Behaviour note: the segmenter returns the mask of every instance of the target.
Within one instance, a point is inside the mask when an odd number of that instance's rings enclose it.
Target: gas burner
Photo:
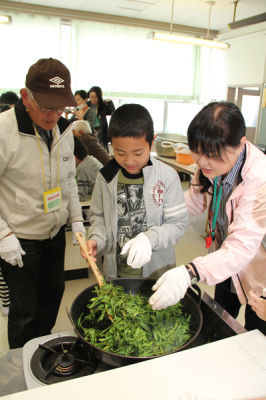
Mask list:
[[[88,375],[93,374],[98,366],[98,360],[94,359],[90,354],[83,346],[83,345],[77,337],[69,336],[65,336],[62,338],[59,336],[41,344],[39,346],[32,356],[30,363],[31,370],[34,376],[40,381],[46,384],[50,384]]]

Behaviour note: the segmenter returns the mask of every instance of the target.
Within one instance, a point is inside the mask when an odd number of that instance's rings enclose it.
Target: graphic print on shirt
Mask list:
[[[117,239],[117,262],[121,264],[126,264],[127,257],[120,256],[121,251],[123,247],[128,241],[137,236],[140,232],[146,231],[147,225],[146,223],[145,206],[143,195],[143,184],[129,184],[118,182],[117,193],[118,226]]]

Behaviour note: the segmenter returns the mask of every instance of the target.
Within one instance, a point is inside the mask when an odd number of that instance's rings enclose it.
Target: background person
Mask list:
[[[96,115],[94,111],[88,106],[87,101],[88,101],[87,94],[85,90],[79,90],[75,92],[75,99],[77,103],[77,107],[75,108],[70,109],[70,111],[73,115],[70,117],[69,121],[71,122],[80,120],[81,121],[87,121],[90,125],[92,131],[93,131],[96,118]]]
[[[97,136],[100,142],[108,152],[108,144],[110,141],[108,133],[108,125],[106,117],[107,115],[111,115],[115,109],[115,107],[112,100],[108,99],[109,100],[103,100],[102,92],[101,88],[97,86],[93,86],[88,92],[89,101],[87,102],[88,106],[92,108],[95,113],[97,117],[97,123],[94,127],[97,132]]]
[[[202,109],[191,122],[188,129],[188,142],[192,157],[199,167],[197,173],[193,176],[191,188],[185,193],[186,204],[190,217],[198,215],[208,210],[209,235],[205,242],[210,246],[210,254],[195,259],[189,265],[189,273],[184,265],[169,271],[160,278],[154,287],[155,292],[150,299],[150,303],[154,309],[161,309],[177,303],[184,296],[189,285],[198,281],[211,285],[216,284],[215,300],[236,319],[242,304],[246,304],[245,317],[245,326],[247,330],[258,329],[266,335],[266,322],[259,319],[248,303],[248,293],[251,289],[256,295],[261,296],[263,290],[266,286],[266,254],[265,250],[266,218],[266,156],[246,139],[245,134],[246,129],[244,119],[239,109],[235,104],[227,102],[215,102],[209,104]]]
[[[0,221],[0,264],[4,278],[10,291],[10,308],[8,318],[8,337],[10,348],[22,347],[25,343],[33,338],[50,334],[56,320],[64,288],[65,225],[71,223],[73,234],[77,231],[85,232],[75,177],[74,141],[71,127],[68,121],[61,117],[66,106],[74,106],[76,102],[71,91],[69,70],[60,61],[50,58],[40,60],[30,67],[26,77],[26,88],[20,89],[21,98],[12,109],[0,114],[0,186],[1,198]],[[72,243],[77,243],[74,235]],[[58,77],[62,83],[58,84]]]
[[[2,112],[14,107],[14,106],[19,99],[18,95],[15,92],[11,91],[7,91],[9,92],[2,93],[0,97],[0,112]]]
[[[74,154],[76,162],[76,178],[78,187],[78,191],[79,199],[81,202],[86,200],[88,195],[92,193],[95,183],[97,175],[99,171],[103,166],[97,159],[92,156],[87,155],[87,150],[86,148],[78,137],[74,136]]]
[[[88,155],[95,157],[102,165],[106,165],[111,159],[111,158],[107,152],[100,143],[96,135],[91,133],[91,129],[89,124],[85,121],[75,121],[72,126],[73,126],[73,132],[74,136],[77,136],[82,142],[86,148],[87,150]]]
[[[112,115],[110,123],[110,133],[115,157],[98,173],[92,196],[90,210],[90,225],[87,244],[89,254],[94,256],[103,250],[104,256],[103,268],[106,279],[121,277],[158,277],[165,271],[175,265],[175,252],[174,247],[179,238],[183,235],[188,222],[188,216],[184,200],[182,188],[176,171],[170,167],[150,156],[150,151],[155,140],[154,135],[153,121],[147,109],[137,104],[127,104],[118,108]],[[134,207],[130,207],[130,201],[133,197],[133,187],[138,200],[134,199]]]

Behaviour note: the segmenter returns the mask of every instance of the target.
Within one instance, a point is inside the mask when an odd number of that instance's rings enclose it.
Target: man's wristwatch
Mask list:
[[[185,266],[189,274],[191,282],[191,285],[196,284],[198,281],[198,279],[196,275],[194,275],[193,271],[190,267],[186,265],[187,266]]]

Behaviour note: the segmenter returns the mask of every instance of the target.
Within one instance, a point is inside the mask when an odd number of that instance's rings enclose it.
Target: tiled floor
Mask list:
[[[206,254],[205,244],[204,237],[203,239],[206,219],[206,215],[200,215],[202,216],[192,218],[189,225],[186,230],[184,236],[180,239],[175,248],[176,250],[176,261],[177,265],[185,264],[192,260],[198,256]],[[52,332],[60,332],[72,329],[71,324],[67,315],[67,308],[69,311],[76,296],[83,290],[97,281],[91,271],[89,274],[89,278],[87,279],[74,280],[66,282],[66,289],[62,301],[57,321],[55,326]],[[0,353],[8,350],[7,333],[7,317],[3,317],[0,312]],[[203,284],[200,284],[202,291],[206,291],[213,298],[214,288]],[[244,307],[242,307],[240,314],[237,320],[243,325],[244,317],[243,318],[244,311]],[[188,182],[182,182],[183,189],[186,190],[188,186]]]

